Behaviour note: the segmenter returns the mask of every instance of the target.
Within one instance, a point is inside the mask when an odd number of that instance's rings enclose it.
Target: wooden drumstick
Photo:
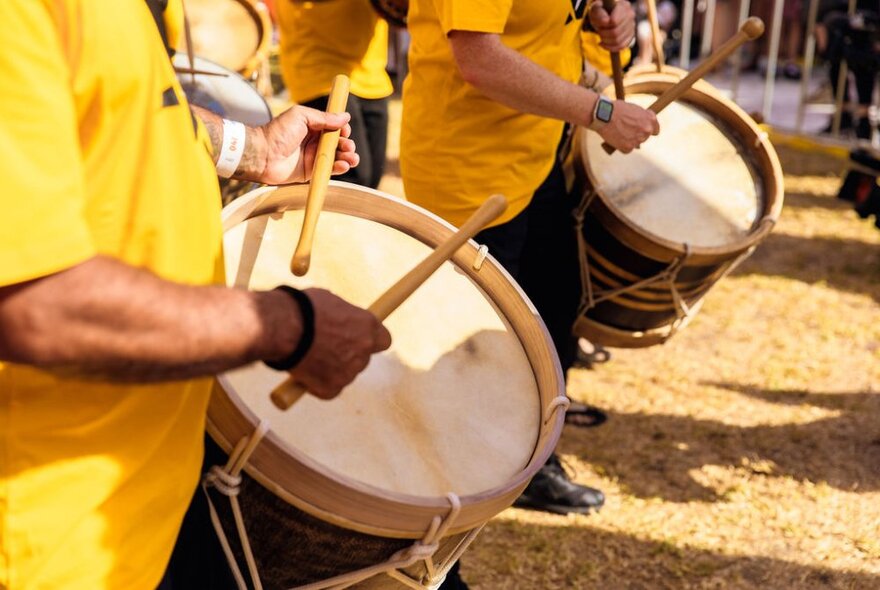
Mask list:
[[[458,249],[487,225],[501,215],[507,209],[507,199],[502,195],[496,194],[489,197],[471,217],[451,236],[378,298],[368,309],[378,320],[383,321],[398,307],[445,262],[453,256]],[[295,403],[306,393],[306,389],[292,376],[272,391],[271,399],[275,406],[282,410],[286,410]]]
[[[619,51],[611,51],[610,55],[615,92],[616,99],[621,100],[625,100],[625,92],[623,80],[623,71]],[[610,15],[616,4],[616,0],[602,0],[604,10]]]
[[[738,32],[715,52],[691,71],[685,77],[662,93],[647,109],[658,115],[666,107],[679,98],[707,73],[722,62],[740,46],[749,41],[756,39],[764,33],[764,23],[759,17],[750,17],[743,24]],[[604,142],[601,146],[608,154],[612,154],[616,149]]]
[[[647,18],[651,27],[653,48],[656,55],[657,72],[662,72],[665,64],[665,59],[659,24],[658,19],[656,0],[646,0],[647,14]]]
[[[298,276],[303,276],[308,272],[313,241],[318,218],[324,202],[332,172],[341,131],[326,131],[321,133],[307,198],[302,230],[290,264],[291,271]],[[343,113],[346,108],[350,86],[350,79],[344,75],[337,75],[333,81],[328,101],[326,113]]]

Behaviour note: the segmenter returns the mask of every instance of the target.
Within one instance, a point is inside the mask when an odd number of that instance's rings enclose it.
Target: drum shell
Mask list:
[[[573,143],[577,187],[585,196],[593,195],[585,216],[583,231],[590,268],[590,279],[596,290],[617,289],[651,278],[685,257],[674,284],[683,301],[694,311],[701,299],[730,266],[746,255],[770,233],[781,211],[783,199],[783,177],[778,158],[766,135],[748,115],[703,81],[689,90],[680,100],[709,115],[741,149],[741,153],[749,159],[760,184],[760,216],[745,238],[721,247],[692,247],[653,234],[631,222],[597,186],[580,138],[586,130],[578,129]],[[632,347],[650,346],[665,341],[680,314],[668,284],[656,283],[615,296],[588,309],[575,325],[575,333],[605,346]],[[625,80],[628,93],[660,94],[678,81],[670,75],[643,73]]]
[[[251,49],[247,55],[230,56],[224,49],[215,49],[213,44],[209,44],[199,38],[199,15],[212,13],[220,8],[216,0],[188,0],[187,5],[188,25],[191,29],[196,53],[225,67],[236,71],[246,78],[250,79],[260,74],[268,60],[272,37],[272,25],[268,10],[262,2],[254,0],[223,0],[233,5],[238,5],[246,12],[256,30],[257,38],[256,46]],[[181,38],[177,50],[182,53],[187,53],[186,38]]]
[[[395,553],[412,545],[412,540],[392,538],[362,533],[337,526],[315,517],[280,499],[245,473],[240,486],[239,504],[262,585],[267,590],[282,590],[320,581],[380,563]],[[247,572],[248,568],[230,504],[218,491],[208,490],[214,506],[240,571]],[[371,578],[352,587],[360,589],[402,590],[406,586],[385,575]],[[434,562],[440,564],[468,534],[460,533],[442,539]],[[428,573],[423,563],[419,562],[404,571],[414,579],[420,579]]]
[[[332,565],[339,571],[307,569],[310,576],[338,575],[356,569],[351,563],[374,565],[385,561],[398,550],[424,537],[438,516],[443,518],[452,510],[448,497],[411,496],[380,489],[333,472],[292,447],[270,430],[253,452],[245,466],[243,488],[238,496],[250,534],[251,521],[268,538],[255,541],[258,562],[275,572],[275,564],[290,563],[290,552],[296,552],[297,531],[313,531],[317,544],[350,543],[357,546],[357,552]],[[471,241],[452,257],[457,268],[472,279],[505,316],[524,347],[541,396],[541,428],[531,459],[523,470],[500,487],[460,498],[462,508],[441,544],[444,551],[451,552],[462,538],[511,505],[554,449],[562,428],[563,412],[554,411],[550,401],[564,399],[564,380],[549,337],[534,308],[497,263],[488,258],[478,269],[474,265],[478,247]],[[452,226],[414,206],[365,188],[343,183],[331,182],[323,210],[334,211],[372,220],[405,232],[428,246],[436,246],[452,233]],[[230,387],[221,375],[209,406],[207,428],[213,440],[228,454],[243,439],[251,436],[260,420],[237,396],[226,394]],[[230,228],[249,218],[305,207],[306,189],[302,186],[260,189],[224,208],[224,229]],[[357,587],[396,588],[400,585],[385,575]],[[278,524],[265,525],[268,513],[288,524],[293,533],[278,534]],[[279,571],[269,574],[281,584],[287,584],[290,573]],[[235,537],[228,513],[223,518],[227,537]],[[503,295],[514,292],[519,296],[505,301]]]

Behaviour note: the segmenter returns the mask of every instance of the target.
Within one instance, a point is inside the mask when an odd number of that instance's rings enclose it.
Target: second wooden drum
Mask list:
[[[782,172],[775,151],[764,133],[748,115],[705,83],[700,83],[658,115],[661,132],[630,154],[616,152],[610,156],[601,148],[602,138],[594,132],[579,128],[574,141],[575,160],[584,197],[577,214],[581,223],[580,238],[584,296],[580,316],[573,328],[578,335],[605,346],[640,347],[663,343],[694,316],[706,292],[750,253],[770,233],[781,211],[783,198]],[[626,80],[627,100],[647,107],[676,81],[667,74],[644,74]]]

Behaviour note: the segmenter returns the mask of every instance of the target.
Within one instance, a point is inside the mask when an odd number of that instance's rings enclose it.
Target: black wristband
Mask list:
[[[302,318],[302,333],[297,345],[290,355],[282,359],[275,361],[263,360],[264,364],[277,371],[290,371],[304,358],[309,351],[314,340],[315,332],[315,318],[314,309],[308,296],[302,291],[286,285],[282,285],[273,289],[288,294],[298,305]]]

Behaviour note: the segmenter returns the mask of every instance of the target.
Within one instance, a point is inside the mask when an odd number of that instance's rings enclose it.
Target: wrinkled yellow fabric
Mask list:
[[[67,269],[101,253],[175,281],[191,284],[220,283],[221,251],[220,203],[213,166],[204,144],[203,128],[195,126],[146,3],[142,0],[2,0],[0,18],[6,32],[0,51],[0,172],[5,180],[0,202],[0,286],[19,283]],[[0,587],[10,590],[92,590],[101,589],[154,590],[159,583],[198,476],[209,380],[152,385],[120,385],[82,381],[8,363],[0,365]]]
[[[389,32],[387,22],[376,15],[368,0],[335,0],[327,2],[297,2],[285,0],[276,4],[280,37],[282,76],[293,100],[302,103],[329,94],[333,78],[338,74],[347,74],[351,80],[351,94],[366,99],[379,99],[389,96],[394,88],[386,71]]]
[[[570,0],[411,0],[407,25],[412,37],[409,54],[410,73],[404,85],[401,149],[401,168],[405,191],[408,199],[459,225],[492,193],[502,193],[510,200],[508,210],[495,224],[506,222],[522,211],[551,169],[563,128],[562,121],[519,112],[492,100],[464,81],[453,58],[447,35],[451,30],[458,30],[499,34],[503,43],[568,81],[576,84],[582,72],[581,23]]]

